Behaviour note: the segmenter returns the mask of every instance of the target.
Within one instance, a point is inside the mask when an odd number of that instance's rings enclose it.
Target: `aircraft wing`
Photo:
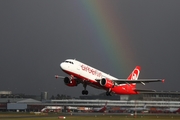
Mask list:
[[[134,80],[120,79],[114,79],[116,80],[112,80],[116,85],[121,84],[129,84],[136,83],[140,83],[144,85],[146,84],[144,83],[157,82],[163,82],[166,80],[162,79],[142,79]],[[100,79],[96,79],[97,82],[100,82]]]
[[[59,78],[60,79],[64,79],[66,77],[64,76],[55,75],[54,77],[57,79]],[[73,79],[77,81],[78,84],[83,82],[80,81],[83,81],[79,79],[74,77]]]
[[[111,80],[118,84],[128,84],[126,83],[130,84],[135,83],[140,83],[144,85],[146,84],[144,83],[155,82],[164,82],[164,79],[145,79],[131,80],[123,79],[120,79],[116,80]]]

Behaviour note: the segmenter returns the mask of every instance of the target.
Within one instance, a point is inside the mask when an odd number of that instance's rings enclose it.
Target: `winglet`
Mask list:
[[[162,83],[166,82],[165,81],[165,79],[162,79]]]
[[[56,80],[58,78],[64,79],[63,78],[65,77],[63,76],[55,75]]]
[[[59,76],[57,75],[55,75],[56,80]]]

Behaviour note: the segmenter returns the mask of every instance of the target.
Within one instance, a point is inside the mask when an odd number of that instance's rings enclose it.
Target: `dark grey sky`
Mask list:
[[[36,94],[40,94],[41,91],[47,91],[51,94],[66,94],[74,96],[80,95],[83,88],[81,84],[77,87],[71,88],[64,85],[63,81],[54,79],[54,74],[65,75],[59,68],[59,64],[67,58],[74,58],[119,78],[126,78],[136,65],[139,65],[143,68],[139,78],[165,78],[166,80],[164,84],[158,83],[151,83],[145,86],[138,85],[138,87],[160,90],[173,91],[178,91],[180,82],[179,81],[180,76],[179,72],[180,66],[180,56],[179,52],[180,36],[180,6],[180,1],[176,0],[161,0],[155,1],[151,0],[138,0],[134,1],[130,0],[115,0],[111,1],[101,0],[95,1],[91,0],[87,1],[81,0],[33,0],[29,1],[19,0],[14,1],[6,0],[1,0],[0,3],[0,74],[0,90],[10,90],[14,93]],[[88,87],[90,94],[97,94],[103,91]],[[104,31],[108,31],[109,37],[108,39],[106,35]],[[105,26],[111,25],[109,28]],[[112,30],[116,27],[115,31]],[[119,40],[116,44],[114,43]]]

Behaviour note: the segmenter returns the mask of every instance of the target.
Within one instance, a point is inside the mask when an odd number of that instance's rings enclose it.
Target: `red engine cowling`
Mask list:
[[[114,82],[111,80],[106,79],[108,78],[102,78],[100,81],[100,85],[105,87],[108,88],[112,88],[114,86]]]
[[[77,84],[76,80],[68,78],[69,77],[65,77],[64,80],[65,85],[66,85],[70,87],[78,86],[77,85]]]

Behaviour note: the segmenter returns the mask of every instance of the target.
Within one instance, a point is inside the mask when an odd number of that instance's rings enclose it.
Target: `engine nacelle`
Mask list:
[[[76,80],[68,78],[69,77],[65,77],[64,80],[65,85],[66,85],[70,87],[78,86],[77,85],[77,84]]]
[[[108,78],[102,78],[100,81],[100,85],[106,87],[106,88],[110,88],[114,87],[114,82],[111,80],[106,79]]]

